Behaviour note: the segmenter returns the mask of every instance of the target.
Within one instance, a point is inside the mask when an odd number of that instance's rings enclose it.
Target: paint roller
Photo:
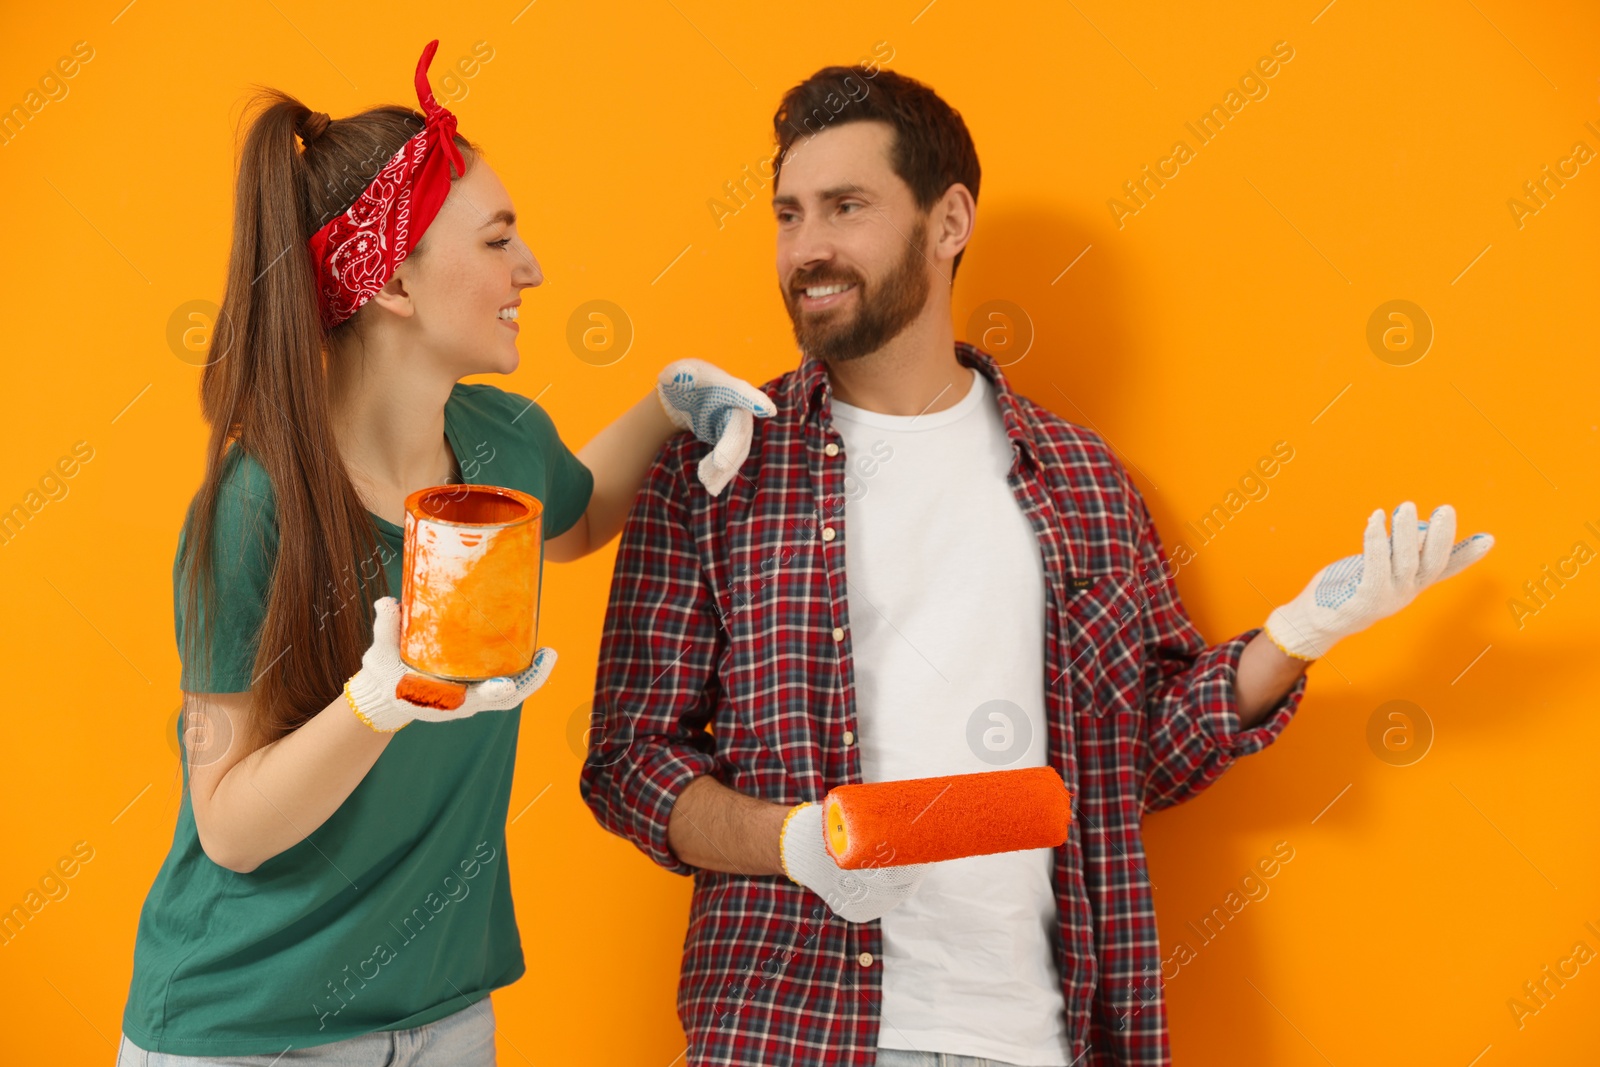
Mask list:
[[[940,861],[1019,850],[1059,846],[1067,839],[1071,818],[1071,795],[1055,768],[1046,766],[838,786],[828,792],[823,801],[824,837],[831,857],[842,870]]]
[[[462,706],[467,690],[466,683],[447,681],[409,672],[397,683],[395,696],[418,706],[444,710],[453,710]]]

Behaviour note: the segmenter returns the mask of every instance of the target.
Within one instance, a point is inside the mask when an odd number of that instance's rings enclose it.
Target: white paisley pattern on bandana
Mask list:
[[[415,85],[425,116],[425,128],[409,139],[388,161],[346,211],[334,217],[308,240],[323,326],[328,331],[352,316],[389,280],[438,211],[449,192],[452,165],[457,176],[465,171],[464,158],[455,143],[456,117],[436,101],[427,80],[427,69],[439,43],[435,39],[426,46],[416,68]]]

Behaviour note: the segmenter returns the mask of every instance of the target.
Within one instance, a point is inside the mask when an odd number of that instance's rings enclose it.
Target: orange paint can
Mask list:
[[[520,672],[530,666],[536,649],[539,609],[539,579],[543,548],[542,503],[524,492],[492,485],[442,485],[419,490],[406,498],[402,572],[400,658],[412,670],[397,686],[396,695],[418,705],[448,709],[461,706],[467,683]]]

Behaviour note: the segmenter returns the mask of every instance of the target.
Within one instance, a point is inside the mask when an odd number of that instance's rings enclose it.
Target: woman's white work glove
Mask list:
[[[1494,545],[1494,536],[1483,532],[1452,544],[1456,529],[1456,515],[1451,505],[1442,505],[1433,512],[1430,522],[1419,522],[1415,503],[1406,501],[1395,510],[1392,537],[1386,534],[1384,512],[1379,508],[1368,517],[1363,554],[1345,557],[1323,568],[1294,600],[1273,610],[1264,623],[1270,638],[1291,656],[1312,660],[1326,653],[1334,642],[1402,609],[1430,584],[1456,574],[1481,558]]]
[[[657,394],[669,419],[680,429],[692,431],[699,440],[715,447],[699,463],[698,476],[711,495],[718,496],[747,458],[753,434],[753,417],[774,415],[776,407],[764,392],[747,382],[731,376],[710,363],[697,359],[680,359],[666,366],[658,377]]]
[[[375,601],[374,641],[363,656],[363,667],[346,682],[344,693],[357,716],[378,732],[395,732],[415,719],[437,722],[454,721],[483,711],[512,709],[520,704],[544,683],[557,659],[555,649],[538,648],[530,667],[514,676],[499,676],[468,684],[463,704],[458,708],[447,710],[417,705],[395,696],[397,684],[411,669],[404,664],[399,654],[400,610],[398,599],[388,595]]]
[[[780,855],[785,872],[790,879],[818,893],[835,914],[850,922],[864,922],[879,918],[913,894],[926,874],[928,863],[849,870],[841,869],[827,851],[823,836],[822,804],[807,802],[795,806],[786,817],[780,838]]]

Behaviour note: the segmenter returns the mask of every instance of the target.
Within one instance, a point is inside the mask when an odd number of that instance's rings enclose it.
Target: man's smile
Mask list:
[[[801,290],[800,305],[801,309],[807,311],[818,311],[833,307],[847,299],[858,287],[856,283],[837,283],[835,284],[809,286]]]

